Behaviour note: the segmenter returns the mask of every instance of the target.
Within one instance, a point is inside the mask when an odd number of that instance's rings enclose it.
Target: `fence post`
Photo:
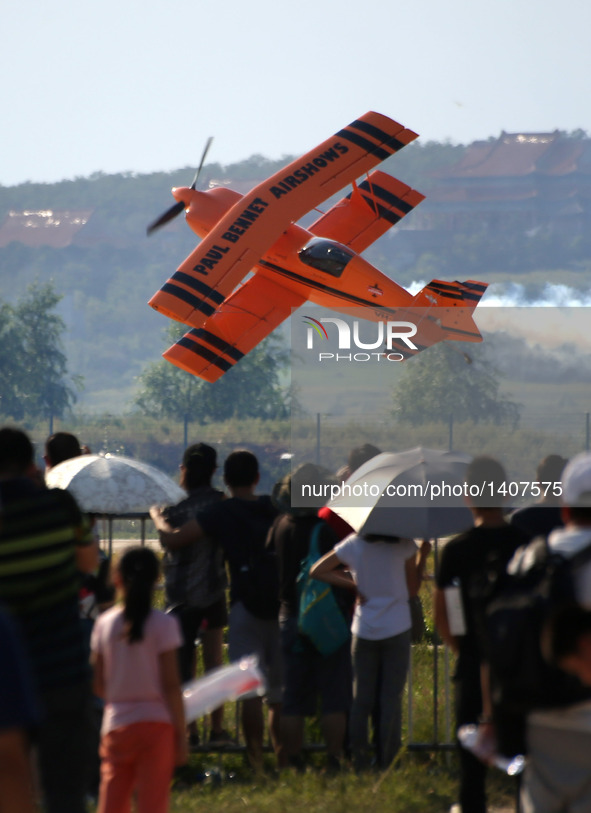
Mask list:
[[[316,465],[320,465],[320,441],[321,419],[321,414],[317,412],[316,417]]]
[[[438,722],[438,661],[439,639],[439,633],[434,625],[433,636],[433,742],[436,747],[439,743]],[[436,575],[439,567],[439,539],[435,537],[433,546],[434,562],[434,569]]]
[[[409,662],[409,668],[407,682],[407,712],[408,716],[407,737],[409,743],[412,743],[414,732],[413,707],[413,648],[411,645],[411,650]]]

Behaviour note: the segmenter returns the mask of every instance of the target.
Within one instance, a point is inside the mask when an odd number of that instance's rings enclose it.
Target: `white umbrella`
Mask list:
[[[49,470],[46,476],[46,482],[49,487],[56,487],[69,490],[75,497],[81,509],[86,512],[104,515],[120,515],[146,513],[153,504],[175,504],[186,496],[185,492],[166,474],[153,466],[130,458],[117,456],[82,455],[62,462]]]
[[[372,458],[355,471],[343,486],[341,493],[328,503],[328,507],[347,522],[359,533],[433,539],[471,528],[473,518],[464,498],[464,480],[466,468],[471,458],[463,453],[417,448],[397,453],[382,453]]]

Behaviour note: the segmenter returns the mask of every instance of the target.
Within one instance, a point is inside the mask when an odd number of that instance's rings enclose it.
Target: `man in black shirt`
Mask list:
[[[466,473],[466,482],[473,493],[480,493],[481,486],[485,483],[484,497],[469,497],[475,526],[452,539],[443,548],[436,578],[434,602],[436,626],[443,640],[458,655],[455,676],[457,726],[476,723],[482,712],[482,701],[480,668],[481,658],[473,600],[473,586],[485,567],[491,564],[503,570],[516,549],[527,540],[520,530],[508,524],[505,520],[501,506],[505,471],[499,462],[487,456],[473,459]],[[486,813],[486,797],[485,788],[486,766],[468,751],[460,747],[460,803],[462,810],[471,813]],[[448,609],[445,592],[459,587],[465,632],[460,634]]]
[[[201,637],[204,667],[206,672],[223,665],[223,632],[228,622],[225,592],[227,584],[221,548],[211,539],[203,538],[175,550],[165,549],[163,564],[167,610],[175,614],[179,620],[184,643],[179,651],[179,664],[182,683],[189,682],[195,675],[195,638]],[[224,499],[225,495],[211,484],[217,465],[217,456],[214,448],[204,443],[194,443],[185,450],[180,468],[180,484],[187,492],[187,497],[178,503],[163,510],[163,514],[171,527],[180,527],[208,507]],[[210,744],[228,742],[228,734],[223,728],[223,706],[211,712]],[[196,723],[190,725],[191,744],[198,742]]]

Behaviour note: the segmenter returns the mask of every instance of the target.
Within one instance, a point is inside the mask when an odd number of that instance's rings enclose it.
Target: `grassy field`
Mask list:
[[[232,813],[245,810],[260,811],[295,811],[345,813],[350,810],[371,812],[384,810],[423,813],[438,813],[447,809],[454,798],[453,776],[446,767],[433,760],[417,761],[410,757],[384,778],[374,776],[358,777],[348,771],[336,776],[326,776],[312,770],[303,775],[284,771],[280,776],[250,783],[238,780],[224,781],[221,785],[205,784],[182,791],[174,791],[171,810],[177,813],[200,811]]]
[[[289,813],[304,810],[308,813],[363,811],[389,811],[403,813],[445,813],[457,799],[457,763],[455,754],[431,751],[418,753],[403,751],[391,769],[383,774],[371,773],[356,775],[347,765],[337,776],[323,773],[323,754],[314,754],[305,773],[301,774],[288,770],[278,774],[273,770],[271,756],[267,759],[268,773],[260,779],[254,779],[248,774],[242,755],[193,755],[188,766],[181,771],[173,787],[171,812],[176,813],[189,813],[206,810],[210,813],[237,813],[245,810]],[[511,807],[515,792],[515,781],[491,769],[488,788],[490,809]]]

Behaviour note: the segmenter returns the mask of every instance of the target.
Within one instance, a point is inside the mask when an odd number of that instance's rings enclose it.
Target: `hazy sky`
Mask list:
[[[461,143],[515,131],[591,129],[590,81],[591,69],[591,4],[583,0],[412,0],[405,3],[392,0],[144,0],[28,0],[3,0],[0,13],[1,112],[3,121],[0,157],[0,184],[11,186],[27,180],[48,182],[103,172],[170,170],[197,163],[207,136],[216,137],[208,160],[228,164],[258,153],[270,158],[303,153],[368,110],[374,109],[417,131],[424,141],[449,139]]]

